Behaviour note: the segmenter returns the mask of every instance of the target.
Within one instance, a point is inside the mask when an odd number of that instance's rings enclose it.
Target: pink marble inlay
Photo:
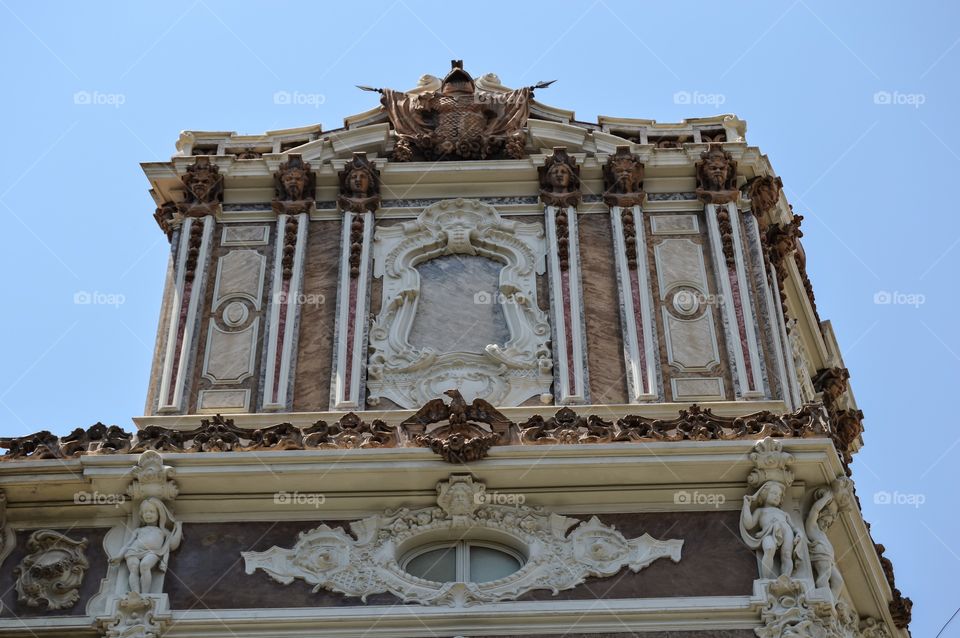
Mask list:
[[[638,349],[639,353],[640,367],[640,379],[638,379],[642,393],[648,392],[647,365],[643,330],[644,326],[640,298],[639,278],[636,269],[630,269],[631,295],[632,297],[633,310],[637,332],[636,336],[639,345]]]
[[[749,353],[748,339],[746,335],[745,322],[736,272],[733,266],[728,269],[728,278],[730,282],[733,298],[733,303],[737,324],[740,345],[743,355],[745,369],[747,377],[748,390],[756,390],[753,386],[753,379],[752,366]]]

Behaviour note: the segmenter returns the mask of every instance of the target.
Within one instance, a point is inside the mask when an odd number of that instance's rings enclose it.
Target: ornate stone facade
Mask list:
[[[534,99],[534,87],[510,89],[494,74],[472,77],[458,61],[443,79],[426,74],[411,91],[379,90],[381,102],[329,132],[316,125],[257,136],[185,131],[170,162],[146,163],[157,222],[170,241],[171,259],[145,413],[131,426],[103,425],[0,439],[0,634],[129,638],[334,635],[437,636],[567,635],[577,625],[589,634],[690,638],[907,638],[912,603],[895,587],[892,566],[871,538],[852,488],[863,423],[832,330],[818,319],[798,223],[768,157],[744,140],[745,123],[730,115],[669,123],[603,116],[594,124]]]

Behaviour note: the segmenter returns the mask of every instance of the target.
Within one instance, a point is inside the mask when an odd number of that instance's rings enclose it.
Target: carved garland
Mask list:
[[[500,505],[489,502],[484,485],[467,475],[454,475],[438,485],[437,505],[414,510],[404,508],[353,522],[349,531],[324,525],[301,534],[290,550],[275,546],[264,552],[242,552],[247,575],[261,569],[276,581],[288,585],[298,578],[314,586],[314,592],[325,589],[366,600],[369,595],[388,592],[407,602],[458,607],[515,599],[532,590],[547,589],[556,592],[576,587],[590,577],[610,577],[626,566],[636,573],[659,558],[668,557],[674,562],[679,562],[683,540],[658,540],[647,535],[629,540],[594,517],[586,522],[522,505]],[[491,582],[431,582],[403,571],[397,557],[429,539],[439,536],[458,538],[473,532],[525,550],[527,562],[515,573]]]

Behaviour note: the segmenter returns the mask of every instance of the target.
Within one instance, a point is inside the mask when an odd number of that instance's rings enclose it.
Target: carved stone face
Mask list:
[[[615,182],[612,186],[612,189],[617,192],[626,193],[637,192],[639,188],[636,166],[634,162],[630,160],[616,160],[611,164],[612,172]]]
[[[551,167],[548,173],[548,180],[554,191],[563,192],[569,191],[573,180],[573,175],[571,169],[566,164],[558,163],[554,163]]]
[[[766,506],[775,507],[779,507],[783,501],[784,491],[782,486],[777,483],[768,483],[766,489],[763,501]]]
[[[707,187],[711,190],[719,191],[724,189],[729,176],[730,167],[728,162],[725,157],[720,154],[711,154],[704,160],[703,171]]]
[[[188,188],[193,195],[196,201],[203,203],[209,202],[216,184],[216,177],[209,171],[197,171],[191,177]]]
[[[154,505],[147,500],[140,505],[140,519],[146,524],[151,525],[157,522],[159,518],[159,514],[155,505]]]
[[[350,190],[354,196],[367,196],[370,189],[370,178],[365,170],[355,169],[349,174],[347,183]]]
[[[307,183],[307,177],[304,171],[296,167],[285,172],[282,177],[282,182],[287,193],[290,199],[295,200],[302,200]]]

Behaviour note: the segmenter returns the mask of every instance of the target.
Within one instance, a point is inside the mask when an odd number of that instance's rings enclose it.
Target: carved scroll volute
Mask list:
[[[376,211],[380,204],[380,187],[381,183],[380,174],[373,163],[368,160],[366,153],[359,152],[354,154],[350,162],[346,164],[343,170],[338,172],[339,192],[337,202],[341,211],[359,213]]]
[[[287,161],[281,164],[274,176],[275,196],[272,202],[272,207],[275,213],[294,215],[302,213],[309,213],[314,207],[314,203],[316,187],[316,175],[309,162],[304,162],[300,154],[290,154]]]
[[[608,160],[603,168],[604,183],[605,189],[603,196],[604,201],[608,206],[625,208],[642,205],[645,197],[643,190],[644,166],[635,155],[631,153],[629,146],[618,146],[615,153]]]
[[[541,200],[545,206],[554,206],[560,208],[575,207],[579,204],[581,197],[581,191],[580,168],[573,157],[568,154],[565,147],[554,147],[552,155],[546,157],[544,166],[538,167]]]

